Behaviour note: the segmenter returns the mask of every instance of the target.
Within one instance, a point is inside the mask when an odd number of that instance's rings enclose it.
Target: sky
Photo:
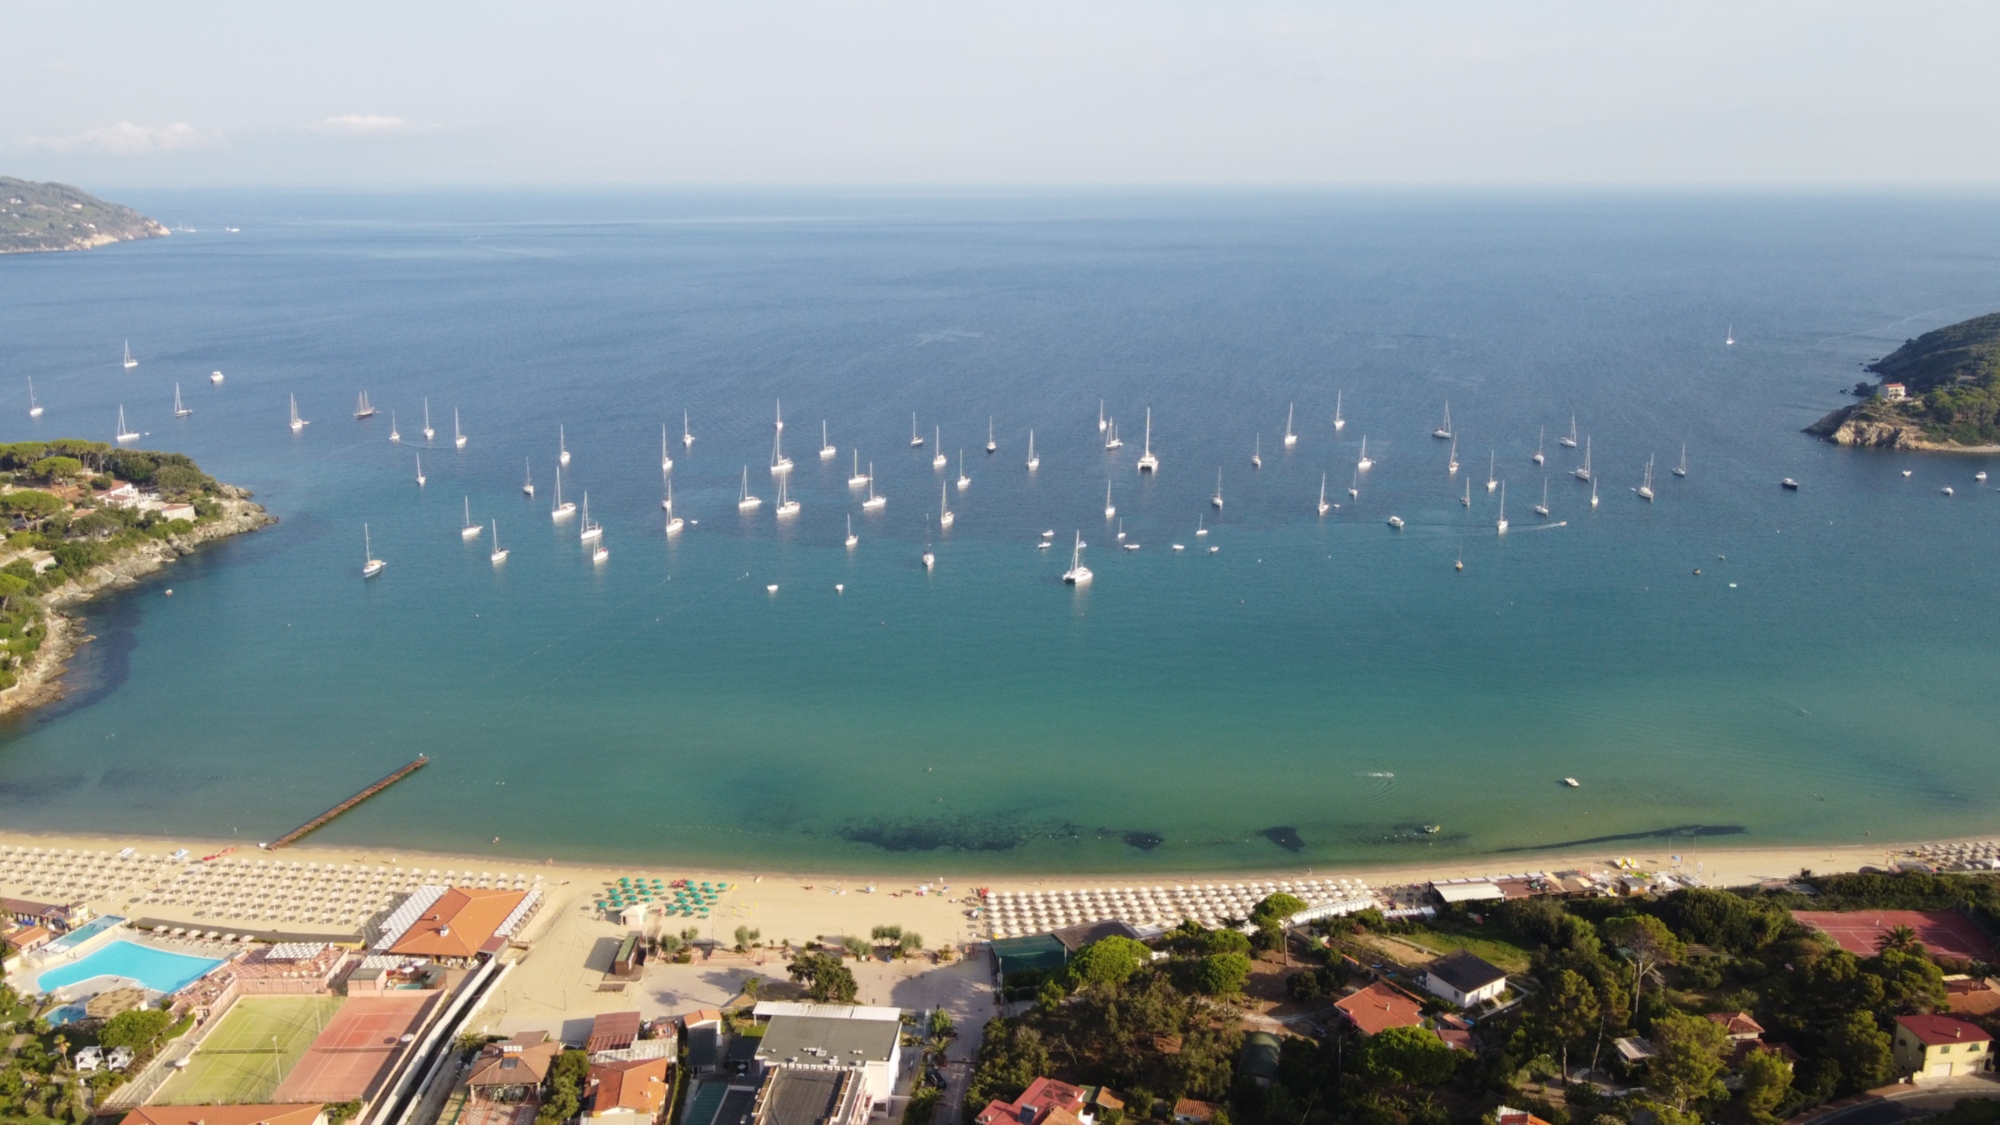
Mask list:
[[[71,0],[8,6],[7,96],[0,98],[0,174],[124,186],[709,185],[1989,185],[2000,181],[2000,4],[1986,2],[1793,0],[1385,0],[1379,3],[1274,0],[443,0],[301,4]]]

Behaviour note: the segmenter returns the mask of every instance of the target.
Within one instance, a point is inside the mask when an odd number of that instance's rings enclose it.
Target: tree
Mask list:
[[[1048,1074],[1051,1069],[1049,1052],[1038,1031],[1020,1022],[995,1018],[986,1024],[973,1072],[968,1083],[967,1100],[969,1104],[983,1105],[992,1100],[1012,1100],[1037,1078]]]
[[[1746,1058],[1741,1070],[1741,1084],[1736,1099],[1736,1106],[1743,1116],[1754,1125],[1773,1125],[1778,1119],[1777,1111],[1791,1092],[1793,1074],[1791,1065],[1776,1051],[1756,1050]]]
[[[137,1052],[150,1048],[172,1023],[170,1012],[158,1009],[133,1009],[117,1014],[107,1021],[99,1035],[99,1043],[103,1048],[127,1047]]]
[[[548,1079],[548,1094],[534,1119],[535,1125],[562,1125],[578,1114],[589,1068],[588,1056],[581,1050],[566,1050],[558,1056],[551,1067]]]
[[[1285,892],[1278,892],[1268,896],[1258,903],[1251,911],[1250,920],[1260,926],[1267,922],[1283,924],[1294,915],[1306,909],[1309,905],[1303,900]]]
[[[1360,1049],[1362,1073],[1382,1084],[1429,1088],[1439,1086],[1449,1079],[1458,1066],[1461,1056],[1441,1041],[1433,1031],[1420,1027],[1398,1027],[1383,1031],[1366,1040]]]
[[[1561,1072],[1567,1082],[1569,1073],[1568,1052],[1572,1044],[1581,1041],[1597,1030],[1602,1015],[1595,990],[1583,976],[1569,969],[1561,969],[1534,999],[1533,1010],[1538,1023],[1548,1037],[1556,1042],[1561,1060]]]
[[[1911,926],[1899,925],[1892,928],[1879,939],[1877,945],[1878,952],[1895,951],[1905,953],[1922,953],[1924,949],[1915,930]]]
[[[1678,962],[1685,952],[1685,946],[1659,918],[1649,915],[1637,915],[1612,920],[1606,924],[1607,935],[1614,944],[1625,951],[1632,961],[1634,969],[1633,992],[1633,1014],[1637,1015],[1644,984],[1648,979],[1659,980],[1661,967]]]
[[[1208,955],[1196,963],[1194,976],[1197,988],[1203,993],[1214,996],[1233,995],[1240,990],[1252,967],[1249,958],[1241,953],[1231,952]]]
[[[922,936],[914,931],[903,932],[897,940],[897,950],[899,955],[903,957],[909,957],[924,945]]]
[[[65,508],[64,502],[54,494],[32,489],[17,489],[0,496],[0,513],[32,521],[43,520],[55,515]]]
[[[1247,936],[1234,929],[1218,929],[1204,933],[1202,940],[1205,951],[1210,954],[1240,953],[1247,954],[1251,948],[1251,942]]]
[[[65,456],[52,456],[41,459],[29,467],[27,475],[43,481],[56,482],[67,481],[83,473],[84,469],[82,462],[74,458]]]
[[[1914,951],[1896,947],[1886,948],[1877,956],[1862,963],[1862,970],[1882,981],[1881,1011],[1884,1016],[1904,1011],[1931,1011],[1944,1007],[1946,1002],[1942,970],[1926,956],[1919,944]]]
[[[1832,1028],[1827,1038],[1827,1053],[1838,1063],[1845,1086],[1851,1091],[1871,1089],[1883,1084],[1895,1070],[1890,1037],[1877,1026],[1873,1017],[1866,1011],[1850,1011]]]
[[[1120,985],[1150,961],[1151,951],[1142,943],[1126,937],[1113,935],[1087,945],[1072,958],[1068,970],[1081,984]]]
[[[1666,1099],[1676,1110],[1686,1112],[1694,1102],[1722,1094],[1720,1076],[1724,1068],[1724,1054],[1730,1042],[1727,1031],[1722,1025],[1699,1016],[1673,1012],[1655,1021],[1651,1038],[1658,1054],[1650,1063],[1649,1087]]]
[[[793,960],[788,969],[788,974],[793,981],[805,985],[814,1002],[853,1003],[858,991],[858,986],[852,973],[845,965],[829,955],[806,951]]]

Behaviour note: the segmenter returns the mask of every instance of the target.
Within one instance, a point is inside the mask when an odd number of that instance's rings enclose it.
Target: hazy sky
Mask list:
[[[741,183],[1111,184],[1574,183],[2000,183],[2000,2],[1410,0],[1367,4],[1273,0],[668,0],[274,3],[65,3],[7,5],[6,94],[0,101],[0,172],[92,184]]]

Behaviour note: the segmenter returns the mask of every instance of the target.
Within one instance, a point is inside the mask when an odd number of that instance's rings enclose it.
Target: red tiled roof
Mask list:
[[[592,1112],[598,1114],[616,1110],[628,1110],[654,1117],[664,1108],[668,1084],[669,1059],[660,1059],[625,1061],[593,1065],[588,1075],[594,1085]]]
[[[1991,1036],[1978,1026],[1945,1016],[1935,1015],[1896,1016],[1896,1023],[1908,1030],[1925,1047],[1966,1042],[1985,1042],[1991,1040]]]
[[[1745,1012],[1738,1011],[1730,1013],[1707,1013],[1705,1018],[1724,1027],[1728,1034],[1733,1038],[1760,1037],[1766,1030]]]
[[[637,1040],[642,1021],[642,1014],[637,1011],[602,1013],[594,1018],[585,1049],[591,1053],[629,1048]]]
[[[526,891],[450,888],[390,947],[392,954],[466,959],[476,954],[527,896]]]
[[[1407,994],[1382,982],[1376,982],[1336,1002],[1335,1006],[1340,1009],[1363,1035],[1372,1036],[1390,1028],[1420,1026],[1422,1022],[1420,1004]]]
[[[1496,1119],[1499,1125],[1550,1125],[1550,1123],[1525,1110],[1520,1110],[1502,1106],[1497,1110]]]
[[[1216,1108],[1208,1102],[1184,1098],[1177,1101],[1172,1115],[1177,1119],[1185,1119],[1197,1122],[1212,1122]]]
[[[1053,1120],[1059,1125],[1064,1118],[1073,1118],[1085,1103],[1085,1091],[1078,1087],[1045,1077],[1038,1077],[1012,1104],[994,1100],[974,1118],[974,1125],[997,1125],[1001,1122],[1015,1122],[1021,1125],[1042,1125]]]
[[[311,1125],[320,1118],[323,1108],[320,1104],[275,1105],[271,1104],[236,1105],[145,1106],[131,1112],[122,1119],[121,1125]]]

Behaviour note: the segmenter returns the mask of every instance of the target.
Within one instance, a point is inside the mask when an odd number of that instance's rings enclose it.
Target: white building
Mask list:
[[[1471,953],[1462,950],[1432,961],[1426,968],[1425,985],[1428,991],[1463,1008],[1470,1008],[1498,997],[1506,989],[1506,973]]]
[[[867,1112],[888,1105],[900,1064],[900,1009],[827,1007],[842,1014],[812,1015],[772,1015],[754,1056],[765,1069],[789,1066],[846,1068],[860,1071]],[[871,1013],[896,1013],[886,1019]]]

